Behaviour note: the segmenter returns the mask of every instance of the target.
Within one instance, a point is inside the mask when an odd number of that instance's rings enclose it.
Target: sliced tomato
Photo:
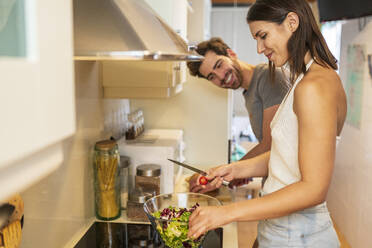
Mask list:
[[[208,179],[204,176],[201,176],[199,179],[199,184],[202,185],[206,185],[208,183]]]

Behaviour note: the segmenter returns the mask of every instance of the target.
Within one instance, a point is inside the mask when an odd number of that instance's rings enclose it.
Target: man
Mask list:
[[[288,89],[288,85],[282,71],[276,70],[275,78],[271,79],[267,64],[252,65],[237,59],[237,55],[219,38],[212,38],[209,40],[199,43],[196,49],[197,53],[204,56],[203,61],[191,62],[187,63],[191,75],[205,78],[217,86],[222,88],[231,89],[237,89],[241,87],[244,89],[243,95],[245,99],[247,111],[248,111],[253,132],[260,143],[249,151],[241,160],[254,157],[271,149],[271,131],[270,124],[278,108]],[[200,175],[194,174],[190,179],[190,191],[204,193],[215,189],[213,182],[206,185],[199,185],[198,180]],[[229,183],[237,186],[248,181],[247,180]]]

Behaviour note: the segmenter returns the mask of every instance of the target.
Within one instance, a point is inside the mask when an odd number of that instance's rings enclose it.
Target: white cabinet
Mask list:
[[[262,54],[257,54],[257,45],[256,41],[252,37],[249,28],[246,22],[246,17],[249,7],[224,8],[213,8],[211,14],[211,37],[221,37],[237,54],[239,59],[243,61],[247,61],[251,64],[267,63],[267,58]]]
[[[128,142],[123,138],[117,141],[120,155],[129,156],[131,160],[130,172],[128,173],[131,175],[135,175],[137,166],[142,164],[149,163],[157,164],[161,166],[160,185],[160,194],[167,194],[174,192],[175,179],[180,176],[182,169],[174,169],[180,167],[167,160],[172,159],[183,162],[185,159],[183,155],[185,144],[183,140],[183,131],[176,129],[149,129],[144,132],[141,139],[139,139],[135,142]],[[134,180],[129,179],[130,188],[134,188]]]
[[[173,28],[183,39],[187,40],[187,17],[189,5],[188,0],[145,0],[154,10],[157,14],[165,20],[167,24]]]
[[[211,8],[212,8],[211,4],[211,0],[190,0],[190,3],[193,10],[188,13],[187,25],[187,29],[188,39],[191,44],[196,44],[210,38],[210,32]]]
[[[186,80],[187,72],[186,62],[172,61],[119,61],[112,60],[100,62],[101,68],[101,80],[104,91],[104,98],[168,98],[177,94],[183,90],[183,84]],[[163,19],[173,30],[186,40],[187,30],[187,14],[189,5],[187,0],[145,0],[159,17]]]
[[[26,1],[27,0],[8,1],[10,5],[0,6],[1,14],[8,13],[1,16],[4,26],[0,25],[0,47],[5,48],[0,51],[0,80],[1,84],[0,99],[1,124],[0,133],[1,140],[0,147],[0,201],[8,196],[25,188],[57,168],[63,159],[62,146],[61,141],[75,132],[75,116],[73,67],[72,30],[72,10],[71,1],[57,0],[53,1],[45,0]],[[17,34],[10,44],[3,38],[10,33]],[[12,52],[15,43],[19,45],[21,53]],[[14,25],[18,20],[18,24]]]
[[[186,66],[185,62],[161,61],[103,61],[101,65],[101,79],[105,98],[168,98],[182,91],[183,84],[186,80]]]

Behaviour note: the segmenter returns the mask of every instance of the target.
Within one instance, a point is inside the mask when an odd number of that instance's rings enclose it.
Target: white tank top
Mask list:
[[[301,177],[298,160],[298,122],[297,117],[293,110],[294,92],[297,85],[302,79],[304,75],[300,74],[292,87],[287,94],[277,111],[270,125],[271,129],[272,141],[271,151],[269,165],[268,177],[264,185],[262,194],[265,194],[271,193],[291,184],[299,181]],[[306,71],[313,64],[313,58],[306,66]],[[337,136],[337,143],[339,139]]]

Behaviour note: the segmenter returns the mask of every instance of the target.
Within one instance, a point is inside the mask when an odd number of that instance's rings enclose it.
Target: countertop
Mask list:
[[[232,248],[238,248],[237,223],[232,223],[223,227],[223,247]],[[94,218],[92,218],[87,224],[82,226],[80,230],[75,233],[66,244],[67,245],[61,246],[65,248],[70,248],[75,246],[77,243],[95,221],[98,221]],[[126,215],[126,211],[122,211],[122,215],[120,218],[109,222],[122,223],[145,223],[149,224],[149,222],[144,222],[132,221],[128,220],[127,216]]]
[[[49,247],[58,248],[73,248],[90,227],[97,219],[93,216],[92,218],[81,220],[47,219],[25,219],[24,225],[33,228],[24,228],[21,246],[23,248],[33,248],[37,247],[42,248],[51,248]],[[237,224],[236,222],[223,226],[223,247],[230,248],[238,248],[238,237]],[[224,204],[231,202],[233,194],[226,189],[221,190],[216,197],[218,199]],[[182,175],[175,181],[179,183],[175,186],[176,192],[183,192],[187,191],[188,185],[185,181],[185,178],[189,175]],[[123,223],[150,223],[148,222],[136,222],[128,220],[126,213],[126,211],[122,211],[122,216],[118,219],[110,222]]]

